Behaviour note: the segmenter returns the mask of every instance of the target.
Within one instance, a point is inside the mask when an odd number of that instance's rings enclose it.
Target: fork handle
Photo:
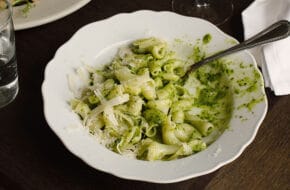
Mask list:
[[[290,22],[286,20],[282,20],[273,24],[264,30],[260,32],[254,36],[243,42],[228,49],[224,50],[205,59],[192,65],[187,72],[186,75],[203,65],[214,60],[239,51],[251,48],[257,46],[272,42],[286,38],[290,35]]]

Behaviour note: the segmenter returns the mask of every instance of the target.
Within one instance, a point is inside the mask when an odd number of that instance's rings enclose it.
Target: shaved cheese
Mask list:
[[[101,93],[100,90],[96,89],[93,91],[96,96],[97,96],[101,103],[104,103],[105,101],[105,99]]]
[[[79,77],[83,82],[83,83],[88,84],[89,82],[89,73],[84,67],[80,67],[77,69],[76,70],[77,77],[78,75]]]
[[[124,47],[120,48],[120,49],[118,53],[120,58],[123,59],[127,56],[130,55],[134,54],[133,53],[129,47]]]
[[[118,122],[116,118],[115,117],[114,112],[112,107],[106,107],[104,110],[104,114],[106,115],[108,119],[112,124],[114,127],[118,126]]]
[[[108,101],[101,102],[103,103],[94,109],[92,111],[89,116],[89,117],[100,114],[102,112],[108,107],[111,107],[119,105],[124,103],[128,101],[129,101],[129,95],[127,94],[123,94],[123,95],[116,97]]]

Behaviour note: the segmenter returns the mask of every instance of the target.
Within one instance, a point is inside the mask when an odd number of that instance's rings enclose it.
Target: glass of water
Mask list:
[[[6,0],[5,0],[0,7],[0,108],[5,106],[14,100],[18,92],[18,84],[17,65],[15,53],[15,40],[13,23],[12,18],[12,8],[10,3]]]

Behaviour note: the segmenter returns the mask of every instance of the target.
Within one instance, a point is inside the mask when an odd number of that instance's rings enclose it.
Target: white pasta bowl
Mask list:
[[[70,151],[92,167],[98,170],[109,173],[122,178],[159,183],[169,183],[181,181],[209,173],[236,159],[253,140],[267,111],[267,101],[264,90],[263,80],[252,55],[246,51],[234,54],[228,58],[234,60],[237,64],[233,66],[234,73],[233,77],[235,82],[242,77],[249,77],[257,85],[257,89],[248,93],[234,94],[234,108],[232,117],[229,124],[229,128],[213,143],[206,149],[198,153],[181,159],[170,161],[147,161],[137,160],[120,155],[111,151],[99,144],[97,140],[84,128],[78,116],[73,112],[68,103],[73,97],[68,84],[67,76],[84,63],[93,66],[103,63],[107,63],[115,54],[118,48],[129,41],[150,36],[154,36],[172,42],[176,39],[181,39],[186,42],[193,42],[208,33],[212,35],[212,40],[207,46],[207,51],[211,53],[219,51],[229,47],[238,42],[224,33],[211,23],[201,19],[182,16],[169,12],[138,11],[133,13],[116,15],[110,18],[87,25],[82,28],[66,43],[58,49],[54,57],[47,65],[42,90],[45,117],[50,127]],[[250,75],[254,71],[260,76],[253,80]],[[180,49],[181,53],[186,53],[187,49]],[[233,82],[233,88],[238,88],[237,84]],[[243,63],[242,68],[238,63]],[[255,100],[260,100],[254,104]]]

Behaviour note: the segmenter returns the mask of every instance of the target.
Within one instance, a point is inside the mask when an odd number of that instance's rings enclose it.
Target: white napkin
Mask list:
[[[251,51],[255,57],[258,65],[262,67],[262,70],[265,82],[265,86],[270,88],[274,91],[275,95],[286,95],[290,94],[290,36],[288,38],[275,42],[265,45],[261,47],[251,49]],[[279,20],[290,20],[290,0],[256,0],[246,9],[242,13],[242,18],[244,26],[244,30],[245,40],[251,37],[275,22]]]

